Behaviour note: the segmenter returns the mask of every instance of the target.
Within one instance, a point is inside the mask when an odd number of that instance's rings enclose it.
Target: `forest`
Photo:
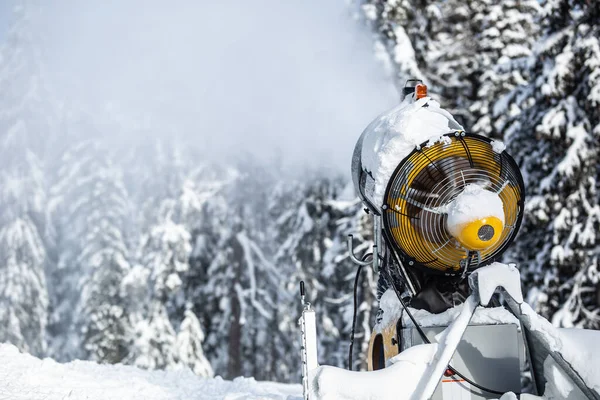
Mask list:
[[[305,280],[309,299],[318,312],[319,356],[329,365],[346,366],[353,308],[352,287],[357,269],[348,256],[346,236],[354,233],[358,254],[372,246],[369,220],[353,190],[349,168],[320,168],[316,163],[292,168],[279,158],[268,159],[250,153],[234,158],[212,159],[174,135],[148,136],[148,124],[132,122],[113,110],[109,118],[58,95],[34,29],[39,2],[24,0],[15,8],[13,22],[0,44],[0,338],[33,355],[64,361],[79,359],[153,369],[177,369],[187,367],[200,376],[252,376],[259,380],[298,382],[300,375],[298,283]],[[525,218],[519,235],[503,260],[518,263],[528,303],[557,326],[600,329],[600,12],[597,2],[582,0],[446,0],[354,0],[347,10],[372,45],[371,55],[400,94],[406,80],[417,76],[427,84],[431,94],[471,132],[503,140],[524,174],[527,193]],[[360,280],[354,368],[367,368],[363,358],[377,310],[377,275],[366,268]],[[113,140],[133,134],[131,139],[116,147]],[[357,139],[361,130],[347,133]]]

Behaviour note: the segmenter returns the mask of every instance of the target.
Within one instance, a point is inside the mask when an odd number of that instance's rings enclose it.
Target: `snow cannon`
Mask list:
[[[352,173],[355,190],[369,211],[375,216],[375,227],[382,227],[381,232],[376,229],[375,235],[379,251],[383,252],[381,235],[387,247],[404,267],[447,276],[464,276],[469,271],[497,260],[514,238],[521,223],[524,203],[524,184],[519,168],[502,143],[482,136],[467,133],[455,119],[435,101],[426,95],[425,85],[417,84],[410,87],[400,105],[380,115],[363,132],[355,147],[352,163]]]
[[[593,345],[582,346],[583,335],[595,344],[599,339],[597,332],[556,329],[524,302],[519,271],[515,264],[494,263],[515,237],[521,222],[524,205],[524,184],[518,167],[500,142],[466,132],[452,116],[427,95],[427,88],[417,79],[404,88],[404,99],[401,104],[377,117],[360,136],[353,155],[352,174],[356,191],[373,218],[374,243],[372,251],[357,257],[353,249],[352,236],[348,237],[349,258],[358,265],[354,282],[354,309],[348,354],[348,369],[317,364],[316,313],[304,300],[301,319],[304,400],[339,399],[431,399],[436,400],[475,399],[527,399],[558,398],[600,400],[600,382],[595,361],[600,355],[587,354]],[[379,305],[366,356],[367,372],[357,372],[353,356],[358,298],[358,284],[362,268],[371,264],[379,276],[377,289]]]

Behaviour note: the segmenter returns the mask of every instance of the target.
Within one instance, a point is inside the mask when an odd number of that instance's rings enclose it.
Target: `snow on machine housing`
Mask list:
[[[405,99],[400,105],[381,115],[366,128],[355,147],[352,163],[352,175],[356,191],[374,219],[374,246],[371,261],[360,261],[354,255],[349,237],[350,257],[361,265],[371,264],[380,274],[380,308],[369,346],[367,364],[370,372],[352,372],[326,366],[312,368],[305,376],[305,398],[388,399],[492,399],[510,391],[520,393],[525,365],[531,365],[532,392],[558,398],[600,398],[600,384],[588,364],[600,355],[582,362],[575,354],[575,347],[564,332],[559,332],[523,302],[518,271],[515,266],[495,262],[518,233],[525,199],[523,181],[515,161],[505,152],[503,143],[465,132],[452,116],[427,95],[426,87],[420,83],[405,88]],[[306,352],[314,338],[303,342],[303,361],[316,364],[316,350]],[[498,287],[503,291],[505,302],[503,307],[493,295]],[[304,312],[314,321],[314,312],[308,304]],[[316,336],[315,330],[306,332],[303,324],[303,338]],[[557,379],[568,384],[555,385]]]

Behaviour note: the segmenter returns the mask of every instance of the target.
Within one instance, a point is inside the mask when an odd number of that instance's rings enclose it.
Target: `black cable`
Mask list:
[[[390,272],[386,268],[382,268],[386,273],[392,287],[401,305],[406,312],[412,322],[417,330],[423,341],[427,344],[432,344],[408,308],[397,288],[393,279]],[[503,391],[499,391],[487,388],[483,386],[476,383],[458,371],[449,364],[447,369],[448,369],[455,375],[459,376],[459,377],[467,382],[471,385],[481,390],[489,393],[501,395],[506,393]]]
[[[448,365],[448,369],[454,374],[452,375],[457,375],[465,381],[471,385],[483,391],[499,395],[503,395],[507,392],[503,391],[499,391],[487,388],[474,382],[462,374],[450,365]]]
[[[353,304],[353,319],[350,339],[348,369],[352,371],[352,363],[353,347],[355,334],[355,330],[357,311],[357,292],[358,282],[363,265],[359,265],[355,278],[353,291],[354,295]],[[362,257],[361,261],[365,261],[368,257],[373,255],[370,252]]]
[[[387,269],[383,268],[386,273],[392,287],[401,305],[406,312],[409,317],[417,330],[422,339],[425,343],[429,344],[431,343],[422,329],[412,314],[408,309],[408,307],[404,301],[398,289],[395,284],[395,282],[391,274]]]

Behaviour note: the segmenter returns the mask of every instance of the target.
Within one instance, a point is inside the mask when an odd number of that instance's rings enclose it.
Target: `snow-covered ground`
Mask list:
[[[134,399],[155,400],[172,399],[191,400],[196,399],[209,400],[258,399],[289,400],[301,398],[302,390],[301,385],[291,385],[268,382],[258,382],[251,378],[238,378],[232,381],[227,381],[220,378],[199,378],[189,370],[173,371],[148,371],[129,366],[115,365],[101,365],[86,361],[76,361],[65,364],[58,363],[51,359],[42,360],[20,352],[15,346],[7,344],[0,344],[0,399],[21,400],[99,400],[118,399],[129,400]]]

